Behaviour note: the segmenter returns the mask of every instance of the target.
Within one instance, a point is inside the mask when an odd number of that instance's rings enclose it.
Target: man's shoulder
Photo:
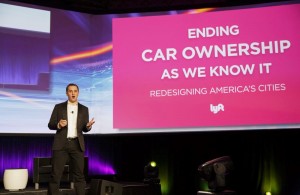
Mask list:
[[[88,107],[80,103],[78,103],[78,106],[83,108],[87,109]]]
[[[58,102],[55,106],[59,107],[67,105],[67,101],[59,103]]]

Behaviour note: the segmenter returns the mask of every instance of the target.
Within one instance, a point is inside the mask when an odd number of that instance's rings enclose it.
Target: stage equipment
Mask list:
[[[159,174],[159,167],[158,169],[156,162],[154,161],[152,161],[148,163],[144,168],[144,183],[147,184],[158,184],[160,183]]]
[[[229,189],[232,178],[233,167],[233,163],[230,157],[228,156],[223,156],[206,162],[198,167],[198,171],[199,171],[201,178],[202,178],[208,182],[208,186],[212,192],[222,192]]]
[[[111,181],[100,179],[92,179],[91,182],[90,189],[88,195],[162,195],[161,191],[161,187],[160,184],[154,184],[156,185],[150,184],[139,183],[133,182],[123,182]]]

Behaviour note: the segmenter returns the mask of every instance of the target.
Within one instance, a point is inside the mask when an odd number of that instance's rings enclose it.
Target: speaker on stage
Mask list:
[[[91,182],[90,190],[89,191],[89,195],[122,195],[123,193],[123,189],[122,185],[118,183],[105,180],[99,179],[92,179]]]
[[[236,195],[238,194],[234,191],[227,190],[220,192],[213,192],[203,191],[199,191],[198,190],[197,195]]]
[[[91,182],[89,193],[89,195],[161,195],[161,185],[159,184],[150,184],[127,182],[120,183],[99,179],[92,179]]]

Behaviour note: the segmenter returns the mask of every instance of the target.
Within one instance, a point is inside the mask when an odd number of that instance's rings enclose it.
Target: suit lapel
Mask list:
[[[78,107],[77,120],[77,131],[81,131],[79,130],[81,126],[80,127],[81,123],[81,120],[82,116],[81,118],[82,112],[82,107],[80,103],[78,103]]]
[[[64,104],[62,112],[63,117],[62,115],[62,117],[63,119],[68,120],[67,107],[67,100]]]

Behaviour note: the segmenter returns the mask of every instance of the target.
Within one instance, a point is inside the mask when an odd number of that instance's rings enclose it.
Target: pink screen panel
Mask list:
[[[113,20],[113,127],[118,129],[133,128],[171,128],[212,127],[299,124],[300,98],[300,68],[299,64],[300,60],[300,22],[300,4],[227,11],[223,11],[195,14],[189,14],[132,18],[118,18]]]

